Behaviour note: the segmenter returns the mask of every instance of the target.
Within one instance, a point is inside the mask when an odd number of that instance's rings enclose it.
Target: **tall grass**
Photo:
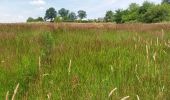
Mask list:
[[[136,100],[170,100],[170,73],[170,49],[169,47],[170,43],[169,24],[125,24],[121,25],[107,24],[76,24],[62,23],[60,24],[1,24],[0,27],[0,82],[0,99],[5,99],[6,95],[11,99],[17,83],[20,83],[19,88],[15,97],[16,100],[31,100],[38,99],[36,100],[52,99],[56,100],[60,99],[69,100],[106,100],[104,99],[121,100],[129,99]]]

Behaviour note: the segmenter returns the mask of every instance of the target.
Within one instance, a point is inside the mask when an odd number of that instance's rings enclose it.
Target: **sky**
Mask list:
[[[53,7],[57,10],[64,8],[68,9],[71,11],[77,12],[79,10],[85,10],[87,13],[87,18],[90,19],[95,18],[104,17],[106,11],[109,10],[113,10],[113,11],[119,8],[123,8],[123,9],[127,8],[130,3],[137,3],[141,5],[145,0],[0,0],[0,23],[11,23],[22,22],[26,22],[27,17],[31,17],[35,18],[41,16],[39,17],[43,17],[45,14],[46,9],[50,8],[48,7]],[[160,0],[147,0],[155,3],[159,3],[162,1]]]

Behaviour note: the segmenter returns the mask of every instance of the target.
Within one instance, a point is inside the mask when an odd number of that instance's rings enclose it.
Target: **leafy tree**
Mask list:
[[[135,11],[133,10],[137,11],[135,10],[139,9],[139,5],[136,3],[131,3],[128,8],[130,11]]]
[[[34,19],[39,22],[43,22],[44,21],[42,17],[38,17],[37,19]]]
[[[123,20],[126,22],[137,22],[138,15],[139,5],[135,3],[131,3],[128,8],[128,9],[124,11]]]
[[[110,10],[111,11],[107,11],[104,19],[105,19],[106,22],[113,22],[114,18],[114,13]]]
[[[161,22],[167,20],[168,20],[169,16],[169,12],[168,9],[165,8],[165,7],[161,5],[156,5],[158,6],[155,6],[149,9],[148,12],[145,13],[143,17],[144,20],[143,21],[147,23],[154,23]]]
[[[46,10],[45,18],[44,16],[45,21],[48,20],[50,20],[50,22],[53,22],[57,14],[56,10],[52,7]]]
[[[170,4],[170,0],[162,0],[162,4],[164,4],[165,3]]]
[[[39,17],[35,19],[31,17],[30,16],[27,20],[27,22],[43,22],[44,21],[42,17]]]
[[[124,11],[121,9],[119,9],[114,12],[116,12],[114,16],[114,19],[116,23],[124,23],[123,16],[127,11],[128,10]]]
[[[145,21],[144,16],[151,7],[155,6],[155,4],[147,1],[146,0],[140,8],[139,7],[138,14],[139,14],[138,21],[143,22],[145,22],[144,19]]]
[[[155,4],[151,2],[146,1],[145,0],[143,4],[139,9],[139,14],[145,14],[148,10],[150,8],[154,6],[155,6]]]
[[[82,19],[87,17],[86,11],[82,10],[79,10],[78,12],[78,16],[82,21]]]
[[[69,10],[65,9],[66,8],[62,8],[58,11],[59,15],[64,19],[62,20],[67,20],[68,18]]]
[[[70,21],[75,21],[77,18],[76,14],[74,12],[70,12],[72,13],[69,13],[68,18]]]
[[[34,19],[31,17],[30,16],[27,20],[27,22],[34,22]]]

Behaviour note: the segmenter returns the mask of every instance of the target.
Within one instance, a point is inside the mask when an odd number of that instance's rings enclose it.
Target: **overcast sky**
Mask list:
[[[39,16],[43,17],[47,8],[52,7],[53,7],[57,10],[59,10],[61,8],[65,8],[70,10],[76,12],[79,10],[84,10],[87,12],[88,16],[87,18],[94,18],[103,17],[106,11],[109,10],[113,10],[120,8],[127,8],[130,3],[134,2],[140,4],[147,0],[145,0],[0,0],[0,23],[6,23],[21,22],[25,22],[28,17],[34,17],[34,18]],[[149,1],[156,3],[160,3],[162,1],[160,0],[148,0]]]

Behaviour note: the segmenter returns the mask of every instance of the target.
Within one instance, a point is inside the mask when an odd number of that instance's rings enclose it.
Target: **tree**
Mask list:
[[[123,16],[124,15],[126,15],[124,14],[128,11],[127,10],[123,11],[122,9],[119,9],[114,12],[116,12],[114,16],[114,19],[116,23],[124,23]]]
[[[139,9],[139,5],[136,3],[131,3],[128,8],[128,10],[133,11]]]
[[[113,22],[114,18],[114,13],[111,11],[107,11],[104,19],[105,19],[106,22]]]
[[[78,16],[82,21],[82,19],[87,17],[86,11],[82,10],[79,10],[78,12]]]
[[[64,19],[62,20],[67,20],[68,18],[69,10],[65,9],[66,8],[62,8],[58,11],[59,15]]]
[[[27,22],[34,22],[34,19],[31,17],[30,16],[27,20]]]
[[[69,13],[68,18],[70,21],[75,21],[77,18],[76,14],[74,12],[70,12],[72,13]]]
[[[53,22],[57,14],[56,10],[52,7],[46,10],[45,18],[44,16],[45,21],[48,20],[50,20],[50,22]]]
[[[43,22],[44,21],[42,17],[39,17],[35,19],[31,17],[30,16],[27,20],[27,22]]]
[[[162,0],[162,4],[164,4],[165,3],[170,4],[170,0]]]
[[[122,17],[125,22],[137,22],[138,15],[139,5],[135,3],[131,3],[128,8],[128,9],[124,11],[124,13],[123,17]]]
[[[169,10],[167,9],[162,5],[159,5],[155,6],[149,9],[148,12],[145,13],[143,17],[144,21],[143,19],[143,22],[148,23],[154,23],[161,22],[167,20],[168,20],[169,16]]]
[[[155,4],[147,1],[146,0],[140,8],[139,7],[138,14],[139,14],[138,21],[143,22],[144,22],[145,19],[144,18],[145,15],[150,8],[155,6]]]
[[[35,19],[37,22],[43,22],[44,21],[42,17],[37,17],[39,18]]]

